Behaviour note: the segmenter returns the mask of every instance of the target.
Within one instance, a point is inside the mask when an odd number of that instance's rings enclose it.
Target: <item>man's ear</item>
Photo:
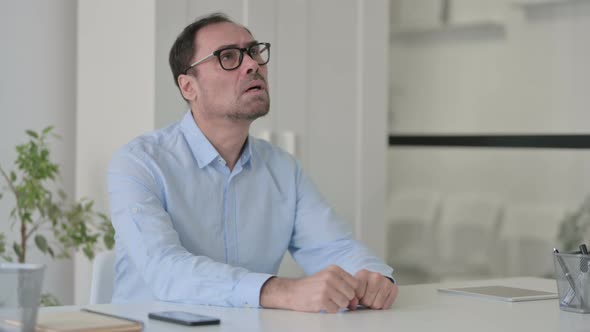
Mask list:
[[[179,75],[177,80],[181,93],[185,99],[190,101],[195,99],[197,94],[196,91],[196,85],[197,83],[194,77],[190,75],[186,75],[183,74]]]

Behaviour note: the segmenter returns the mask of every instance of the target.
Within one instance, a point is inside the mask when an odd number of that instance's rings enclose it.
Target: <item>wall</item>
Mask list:
[[[76,135],[76,196],[81,197],[95,197],[97,208],[108,212],[106,181],[106,173],[109,161],[116,150],[135,137],[154,128],[155,80],[155,2],[106,0],[104,1],[80,1],[78,9],[78,64],[77,68],[78,88]],[[76,303],[81,304],[88,302],[91,268],[90,263],[82,256],[76,258],[76,295]]]
[[[26,141],[25,129],[30,129],[38,131],[53,124],[61,139],[51,141],[51,159],[60,165],[61,178],[64,190],[70,197],[74,197],[75,129],[76,77],[75,73],[76,53],[76,1],[9,1],[1,0],[0,5],[0,38],[2,45],[0,56],[0,125],[0,164],[6,170],[12,170],[16,155],[15,146]],[[50,291],[66,304],[73,302],[73,265],[72,261],[53,261],[34,252],[35,248],[28,257],[28,261],[48,264],[44,281],[44,291]],[[9,232],[9,215],[15,200],[6,193],[0,204],[0,232]],[[13,241],[8,241],[10,251]]]
[[[169,65],[168,58],[170,49],[176,38],[192,18],[186,1],[156,1],[155,34],[155,95],[155,119],[154,117],[155,128],[161,128],[179,120],[184,114],[188,110],[188,106],[181,96],[179,91],[174,82]]]

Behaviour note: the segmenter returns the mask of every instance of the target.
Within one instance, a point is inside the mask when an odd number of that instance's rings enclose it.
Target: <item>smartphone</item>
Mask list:
[[[148,314],[149,318],[178,324],[190,326],[205,325],[216,325],[220,324],[220,320],[217,318],[187,312],[179,311],[166,311],[164,312],[153,312]]]

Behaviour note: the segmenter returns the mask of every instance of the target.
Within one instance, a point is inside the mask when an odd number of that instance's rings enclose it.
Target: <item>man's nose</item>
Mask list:
[[[248,74],[255,73],[253,72],[258,72],[260,65],[247,53],[243,55],[245,56],[244,57],[242,65],[243,66],[245,67]]]

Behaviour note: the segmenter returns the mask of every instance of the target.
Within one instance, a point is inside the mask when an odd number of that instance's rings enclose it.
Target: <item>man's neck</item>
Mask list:
[[[195,122],[201,131],[214,147],[225,161],[229,169],[232,170],[240,157],[243,148],[247,139],[250,125],[252,121],[244,120],[233,120],[229,119],[209,118],[205,119],[199,116],[197,112],[192,111],[192,115]]]

